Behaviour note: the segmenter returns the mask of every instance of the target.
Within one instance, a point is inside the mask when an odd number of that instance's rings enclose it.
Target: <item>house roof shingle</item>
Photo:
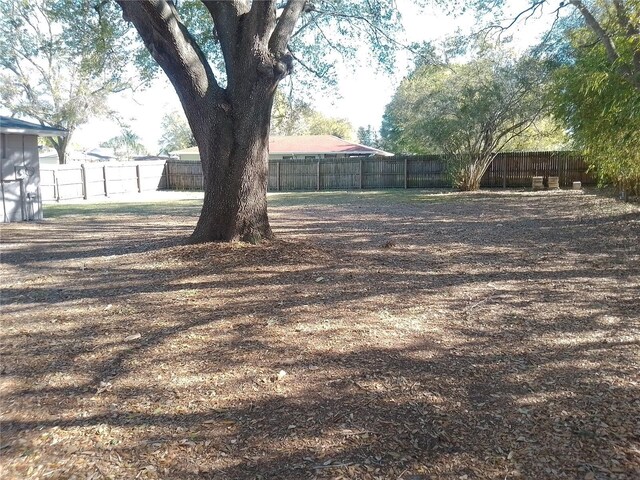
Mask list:
[[[269,154],[288,155],[336,154],[353,155],[372,155],[391,156],[391,153],[371,147],[347,141],[331,135],[306,135],[302,136],[271,136],[269,143]],[[175,155],[188,154],[198,154],[198,147],[191,147],[186,149],[170,152]]]
[[[388,157],[391,153],[371,147],[347,141],[335,136],[329,135],[306,135],[304,136],[272,136],[270,139],[270,153],[275,154],[355,154],[384,155]]]
[[[69,133],[66,129],[56,128],[33,123],[6,116],[0,116],[0,132],[5,133],[28,134],[43,136],[65,136]]]

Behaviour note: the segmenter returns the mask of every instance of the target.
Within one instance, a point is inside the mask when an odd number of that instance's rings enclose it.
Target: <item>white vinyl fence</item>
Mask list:
[[[71,199],[89,199],[93,197],[104,196],[127,193],[139,193],[167,188],[165,160],[153,161],[93,163],[58,165],[41,165],[40,169],[41,177],[41,193],[43,201],[57,201]]]

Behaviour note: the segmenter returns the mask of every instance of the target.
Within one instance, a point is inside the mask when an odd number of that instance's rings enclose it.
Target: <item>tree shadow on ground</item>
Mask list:
[[[185,229],[180,223],[170,235],[163,221],[113,230],[119,253],[114,255],[100,225],[92,226],[78,239],[52,235],[34,259],[32,246],[15,242],[13,252],[26,263],[7,261],[12,281],[4,288],[3,377],[3,461],[10,476],[112,475],[133,478],[449,478],[573,478],[593,472],[596,478],[635,474],[638,463],[637,444],[639,309],[637,252],[629,247],[638,234],[638,212],[593,216],[586,227],[574,218],[585,205],[578,204],[571,213],[543,202],[522,212],[521,199],[496,204],[493,197],[464,206],[442,204],[419,220],[413,208],[396,213],[373,203],[367,218],[352,218],[349,207],[334,207],[329,222],[324,206],[293,212],[287,206],[273,215],[282,240],[261,246],[162,246],[139,251],[141,236],[162,243]],[[520,234],[488,239],[499,223]],[[34,283],[19,275],[39,270],[42,279]],[[382,240],[392,233],[398,244],[384,249]]]

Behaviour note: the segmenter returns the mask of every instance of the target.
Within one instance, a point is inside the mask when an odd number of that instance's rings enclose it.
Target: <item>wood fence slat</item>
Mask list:
[[[268,188],[272,191],[336,190],[402,188],[446,188],[451,186],[442,157],[438,155],[413,155],[388,157],[358,157],[334,159],[274,160],[269,162]],[[559,176],[561,186],[571,186],[573,181],[580,181],[585,185],[595,185],[595,180],[587,171],[587,167],[581,156],[568,152],[503,152],[496,155],[483,176],[481,186],[486,188],[501,187],[529,188],[532,176],[542,176],[546,179],[550,176]],[[202,169],[199,161],[187,161],[169,160],[167,164],[167,183],[171,189],[202,189]]]
[[[441,155],[413,155],[386,157],[357,157],[334,159],[275,160],[269,162],[268,189],[272,191],[337,190],[403,188],[445,188],[452,187]],[[203,190],[202,166],[200,161],[169,160],[156,162],[111,162],[107,164],[60,165],[52,167],[41,166],[43,196],[44,200],[78,198],[109,194],[148,191],[166,188],[176,190]],[[501,187],[530,188],[532,176],[543,176],[546,184],[549,176],[559,177],[561,187],[570,187],[574,181],[580,181],[584,185],[595,185],[595,178],[587,169],[586,163],[581,155],[571,152],[503,152],[496,155],[483,176],[481,186],[486,188]]]

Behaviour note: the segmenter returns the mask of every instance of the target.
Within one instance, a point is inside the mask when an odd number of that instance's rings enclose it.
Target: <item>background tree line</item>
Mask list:
[[[571,0],[559,8],[573,8],[570,14],[558,20],[541,44],[518,56],[509,53],[509,43],[478,41],[455,55],[442,46],[445,55],[437,56],[432,45],[423,46],[413,71],[403,80],[386,110],[381,131],[382,147],[392,151],[410,153],[444,153],[453,184],[461,189],[470,190],[479,188],[479,181],[495,154],[501,150],[570,148],[583,152],[602,185],[613,185],[625,195],[640,195],[640,25],[640,3],[636,0],[607,0],[584,2]],[[534,2],[522,14],[532,15],[547,2]]]

